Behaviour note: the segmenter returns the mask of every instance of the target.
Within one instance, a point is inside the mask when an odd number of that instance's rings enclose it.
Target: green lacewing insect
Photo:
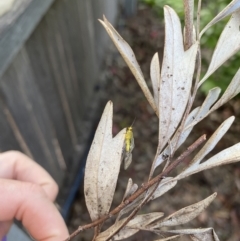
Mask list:
[[[124,167],[126,170],[131,163],[132,161],[132,151],[134,147],[134,140],[133,131],[133,127],[132,127],[135,121],[135,118],[134,120],[130,127],[127,128],[125,136],[124,159]]]

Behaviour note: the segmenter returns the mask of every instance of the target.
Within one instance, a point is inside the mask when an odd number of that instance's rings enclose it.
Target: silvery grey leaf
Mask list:
[[[180,237],[180,235],[175,235],[173,236],[161,239],[155,240],[153,241],[166,241],[173,240]]]
[[[238,10],[239,8],[240,10],[240,1],[238,0],[234,0],[232,1],[212,20],[204,27],[200,34],[201,37],[203,35],[205,31],[218,22],[224,18],[232,14]]]
[[[137,184],[133,184],[133,182],[131,178],[129,178],[125,193],[123,198],[123,202],[125,200],[135,192],[136,192],[137,188],[138,190],[138,186]],[[122,213],[120,211],[116,219],[116,222],[120,220],[119,219],[121,218]]]
[[[177,131],[170,142],[172,146],[176,147],[176,149],[184,143],[191,131],[193,127],[193,126],[189,128],[185,128],[185,127],[189,125],[196,119],[196,115],[198,114],[200,107],[197,107],[190,113],[186,119],[185,125],[184,125],[184,129],[180,135],[179,139]],[[156,161],[153,162],[150,174],[150,176],[151,178],[153,174],[155,169],[165,161],[170,156],[171,152],[171,149],[168,145],[161,154],[157,157]]]
[[[202,149],[198,152],[196,156],[195,156],[190,164],[190,166],[193,165],[198,165],[207,154],[210,153],[223,136],[228,130],[232,124],[235,118],[233,115],[232,117],[230,117],[222,123],[209,139],[205,144]]]
[[[133,228],[140,229],[144,228],[153,222],[157,220],[158,220],[164,216],[164,213],[160,212],[153,212],[153,213],[138,215],[127,224],[127,227]]]
[[[192,79],[194,71],[197,51],[199,46],[198,41],[186,51],[184,51],[183,40],[180,20],[174,10],[167,6],[164,7],[165,27],[165,42],[163,60],[161,71],[161,73],[159,103],[159,113],[162,113],[159,117],[159,152],[165,146],[177,128],[185,110],[189,97],[192,84]]]
[[[234,12],[231,18],[227,24],[222,32],[215,49],[211,60],[210,64],[206,73],[200,82],[199,81],[198,87],[214,72],[227,60],[237,52],[240,48],[240,43],[239,45],[240,39],[239,23],[240,21],[240,10],[236,11],[238,12]]]
[[[186,177],[204,170],[206,170],[217,166],[224,165],[240,161],[240,143],[238,143],[226,149],[225,149],[212,157],[206,161],[202,163],[198,164],[196,163],[189,167],[183,172],[176,177],[177,180],[179,180]]]
[[[111,237],[122,225],[125,221],[127,219],[123,219],[117,222],[113,225],[103,232],[102,232],[97,236],[95,240],[98,241],[104,241]],[[138,232],[138,230],[134,230],[132,235],[137,232]]]
[[[141,88],[146,98],[156,114],[158,115],[158,109],[156,105],[153,97],[150,91],[149,90],[144,78],[143,74],[138,63],[134,54],[131,48],[128,44],[120,35],[108,21],[105,17],[104,15],[103,17],[103,21],[99,20],[106,30],[112,40],[133,74]]]
[[[229,85],[222,96],[217,102],[211,109],[211,113],[212,112],[217,109],[224,104],[237,95],[240,91],[240,67],[237,72],[233,78]]]
[[[171,177],[167,177],[163,179],[159,184],[157,188],[149,200],[153,200],[161,196],[165,193],[167,192],[174,187],[177,183],[178,182]],[[150,187],[148,193],[151,193],[153,189],[156,186],[152,186],[151,189]]]
[[[127,198],[133,194],[138,189],[138,185],[133,183],[132,179],[130,177],[129,179],[126,190],[124,196],[123,200],[127,199]]]
[[[217,194],[215,193],[213,194],[207,198],[199,202],[184,208],[170,215],[159,222],[156,223],[151,226],[152,229],[156,229],[162,227],[166,227],[180,225],[186,223],[190,221],[200,214],[203,210],[207,208],[207,207],[213,200],[216,196]]]
[[[146,226],[155,221],[161,218],[164,214],[161,212],[156,212],[154,213],[145,214],[139,215],[137,216],[128,223],[118,234],[114,235],[113,239],[116,240],[121,240],[129,237],[136,233],[141,229],[145,229]]]
[[[139,197],[135,199],[132,203],[129,204],[120,211],[119,216],[120,217],[125,214],[130,212],[131,211],[139,205],[140,205],[140,204],[144,198],[144,195],[140,195]]]
[[[138,215],[128,222],[128,224],[120,230],[117,234],[113,236],[113,240],[119,240],[127,238],[133,235],[139,231],[141,229],[153,222],[161,218],[164,214],[161,212],[157,212],[153,213]],[[97,241],[103,241],[109,238],[114,232],[118,230],[119,227],[125,222],[127,218],[124,218],[113,225],[105,231],[99,234],[99,235],[96,240]]]
[[[212,106],[217,100],[221,91],[222,90],[218,87],[212,88],[214,89],[209,90],[208,94],[204,101],[195,117],[194,121],[190,122],[192,123],[185,124],[185,125],[184,129],[186,130],[191,127],[191,131],[194,126],[195,125],[203,119],[210,113],[209,111]]]
[[[197,229],[191,229],[173,230],[169,230],[166,232],[170,233],[183,235],[189,235],[192,239],[194,241],[219,241],[219,239],[215,232],[213,228],[201,228]]]
[[[108,213],[111,205],[117,181],[120,168],[122,152],[126,129],[122,130],[116,137],[112,138],[112,119],[113,105],[111,101],[109,101],[105,108],[97,129],[88,155],[85,169],[84,186],[84,190],[85,198],[87,206],[91,219],[95,220],[101,216]]]
[[[150,73],[153,90],[154,98],[157,108],[159,104],[159,100],[160,82],[160,65],[159,60],[158,53],[155,53],[151,61],[150,68]]]

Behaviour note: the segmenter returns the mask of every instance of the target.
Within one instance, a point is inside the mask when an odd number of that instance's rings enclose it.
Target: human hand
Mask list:
[[[63,219],[53,203],[58,193],[58,186],[49,174],[40,166],[22,153],[15,151],[11,151],[0,154],[0,241],[8,231],[14,218],[21,221],[23,225],[34,239],[41,241],[57,241],[66,239],[68,236],[68,232]]]

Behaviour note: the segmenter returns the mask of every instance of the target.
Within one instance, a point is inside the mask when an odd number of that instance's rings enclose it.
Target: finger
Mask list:
[[[56,241],[63,240],[68,237],[68,232],[63,220],[60,214],[54,205],[49,199],[43,189],[38,185],[26,182],[21,182],[14,180],[0,179],[0,191],[1,195],[0,200],[0,222],[8,220],[9,221],[15,218],[21,221],[24,226],[33,237],[35,239],[39,241]]]
[[[12,224],[12,221],[7,221],[1,222],[0,220],[0,240],[2,240],[6,233],[8,233],[9,230]]]
[[[0,178],[13,179],[19,180],[21,181],[34,183],[40,185],[45,191],[48,196],[51,200],[55,200],[58,192],[58,186],[54,180],[41,166],[25,155],[17,151],[9,151],[0,154]]]

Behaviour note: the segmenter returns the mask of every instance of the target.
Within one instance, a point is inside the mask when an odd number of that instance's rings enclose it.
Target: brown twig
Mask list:
[[[95,227],[118,213],[126,206],[131,203],[138,197],[142,194],[152,186],[157,183],[160,182],[161,179],[167,175],[173,170],[191,153],[200,145],[206,140],[206,135],[204,135],[199,138],[190,146],[170,165],[161,173],[146,183],[142,185],[139,189],[123,202],[117,207],[106,215],[96,220],[89,224],[83,226],[79,226],[77,230],[76,230],[65,240],[63,241],[70,241],[70,240],[81,232],[88,229]],[[134,216],[135,216],[138,211],[141,207],[142,206],[141,204],[139,209],[139,207],[135,208],[138,209],[135,214],[135,210],[131,213],[129,217],[132,215],[130,219]],[[128,218],[124,224],[125,225],[129,222]],[[118,232],[120,229],[116,231]]]

